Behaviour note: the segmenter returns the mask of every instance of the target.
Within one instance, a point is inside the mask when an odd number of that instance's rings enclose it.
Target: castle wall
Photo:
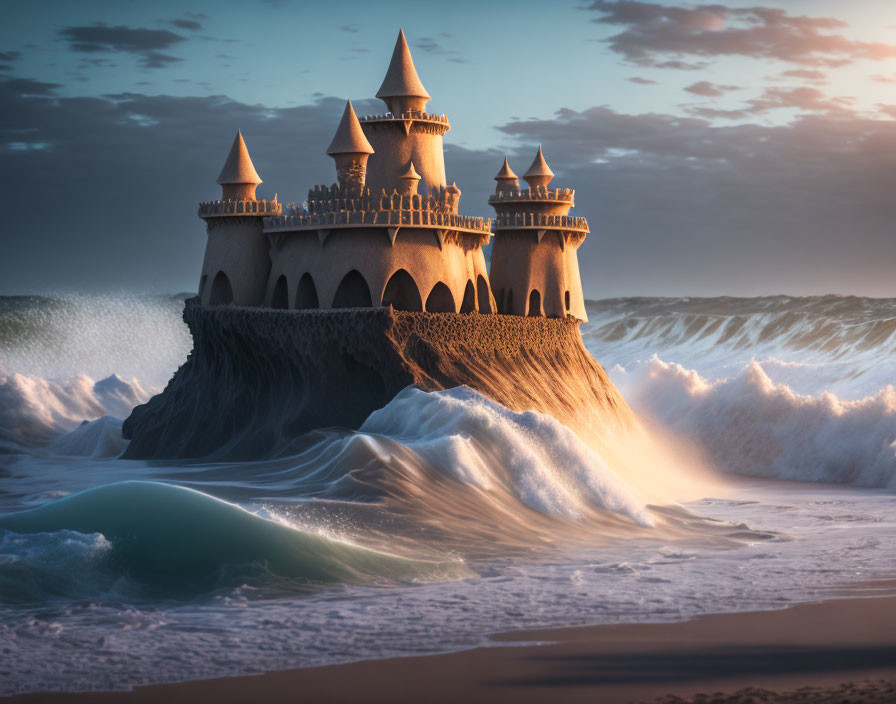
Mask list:
[[[488,282],[487,268],[481,246],[464,244],[449,233],[441,249],[434,230],[403,227],[398,230],[393,246],[386,228],[332,229],[322,245],[316,231],[271,234],[271,268],[264,300],[266,305],[271,306],[281,275],[287,279],[288,308],[295,308],[298,284],[305,273],[312,277],[320,308],[332,308],[337,291],[346,275],[353,270],[359,272],[369,288],[371,304],[376,307],[381,305],[386,287],[393,274],[402,269],[409,273],[418,290],[423,305],[438,283],[446,285],[451,293],[454,311],[459,313],[468,281],[472,282],[475,296],[479,276]],[[495,310],[490,296],[486,306],[478,305],[479,310]]]
[[[587,320],[579,274],[576,249],[571,243],[561,246],[561,234],[557,231],[547,230],[539,244],[535,230],[506,230],[496,234],[491,257],[491,287],[498,304],[498,310],[503,313],[523,316],[541,314],[528,309],[532,290],[538,290],[543,314],[549,317],[564,317],[571,315],[580,320]],[[567,290],[569,294],[569,308],[566,304]]]
[[[366,184],[374,194],[385,188],[389,193],[400,187],[400,178],[407,170],[411,161],[422,180],[421,193],[429,193],[432,187],[447,186],[444,161],[442,136],[444,129],[424,122],[414,122],[406,135],[402,121],[385,121],[381,122],[362,122],[362,128],[375,153],[370,155],[367,165]]]
[[[204,305],[212,304],[212,294],[216,277],[220,271],[227,277],[234,304],[246,306],[263,305],[270,266],[268,238],[262,232],[262,217],[221,217],[208,219],[208,238],[200,282],[200,297]]]

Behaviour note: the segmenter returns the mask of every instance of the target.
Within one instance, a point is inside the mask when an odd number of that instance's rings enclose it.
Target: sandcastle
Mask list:
[[[447,116],[425,111],[430,97],[417,74],[405,36],[400,31],[385,78],[377,94],[388,112],[359,118],[349,101],[327,152],[335,161],[337,183],[314,186],[301,206],[254,198],[260,180],[239,131],[217,181],[223,187],[221,200],[199,204],[199,216],[207,222],[208,241],[198,292],[203,306],[229,304],[280,309],[329,309],[392,306],[395,310],[561,317],[586,318],[576,250],[589,231],[586,219],[568,216],[576,193],[568,188],[550,188],[553,175],[540,148],[524,177],[528,187],[522,189],[506,158],[496,178],[497,189],[488,202],[496,210],[496,220],[459,214],[460,188],[447,182],[442,139],[451,127]],[[494,235],[490,272],[483,249]]]

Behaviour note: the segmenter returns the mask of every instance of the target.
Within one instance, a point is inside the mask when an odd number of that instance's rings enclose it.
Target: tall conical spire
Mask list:
[[[355,153],[356,154],[372,154],[374,151],[365,135],[352,105],[351,101],[347,101],[342,118],[332,141],[326,153],[330,155]]]
[[[410,97],[427,100],[431,98],[425,89],[417,74],[409,48],[402,29],[400,29],[388,70],[376,97],[384,99],[399,97]]]
[[[229,154],[216,182],[221,185],[230,184],[248,184],[256,186],[262,182],[253,165],[240,130],[238,130]]]
[[[547,186],[555,175],[547,164],[543,154],[541,145],[539,145],[537,153],[531,165],[523,177],[530,187]]]

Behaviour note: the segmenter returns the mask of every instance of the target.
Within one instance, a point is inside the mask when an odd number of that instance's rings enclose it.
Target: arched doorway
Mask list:
[[[286,309],[289,307],[288,294],[288,283],[285,275],[281,275],[277,280],[272,294],[271,303],[271,308],[278,309]]]
[[[299,282],[296,294],[295,305],[295,309],[314,309],[319,308],[319,301],[315,285],[310,274],[306,272],[302,276]]]
[[[475,290],[472,281],[468,280],[464,293],[461,306],[460,313],[466,313],[475,312],[476,308],[475,303]]]
[[[533,289],[529,294],[528,316],[541,316],[541,297],[540,293],[537,289]]]
[[[443,313],[452,312],[456,312],[454,300],[450,290],[447,285],[442,282],[438,282],[434,286],[426,300],[425,308],[427,312],[439,312]]]
[[[390,278],[386,285],[382,300],[382,306],[392,306],[395,310],[412,311],[422,311],[423,307],[419,290],[411,275],[405,269],[398,269]]]
[[[332,308],[343,308],[372,307],[372,302],[369,288],[363,276],[356,270],[352,270],[345,275],[340,283],[333,300]]]
[[[224,272],[219,271],[216,275],[213,281],[212,288],[209,300],[209,305],[225,305],[233,302],[233,294],[231,285],[227,276]]]
[[[490,289],[484,277],[480,274],[477,279],[477,284],[478,308],[480,313],[493,313],[491,302]]]

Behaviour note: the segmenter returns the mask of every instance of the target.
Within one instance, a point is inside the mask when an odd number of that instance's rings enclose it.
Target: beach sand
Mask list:
[[[882,585],[869,585],[820,603],[797,606],[785,610],[703,616],[687,622],[601,626],[510,633],[494,636],[495,646],[442,655],[376,660],[324,667],[274,672],[261,675],[143,687],[131,692],[23,695],[0,701],[68,704],[229,703],[358,702],[421,703],[428,702],[600,703],[655,701],[741,702],[896,703],[896,598],[879,596]]]

